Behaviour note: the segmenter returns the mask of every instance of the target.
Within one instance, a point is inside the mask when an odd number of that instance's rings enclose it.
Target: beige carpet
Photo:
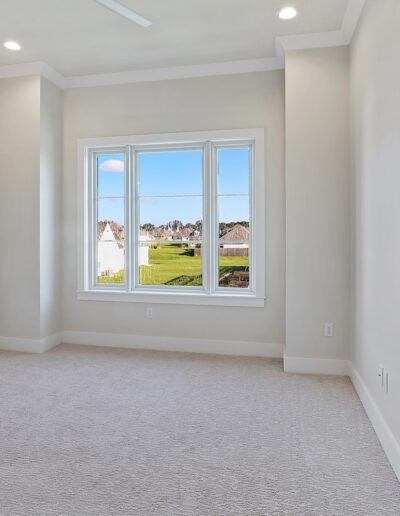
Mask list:
[[[0,352],[0,512],[1,516],[110,515],[248,515],[383,516],[400,514],[400,488],[349,380],[345,378],[287,375],[283,374],[280,362],[259,359],[89,348],[63,345],[43,355]]]

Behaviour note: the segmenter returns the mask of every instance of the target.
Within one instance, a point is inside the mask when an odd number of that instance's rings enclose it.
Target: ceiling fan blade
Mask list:
[[[94,0],[99,4],[107,8],[117,14],[141,26],[142,27],[146,28],[152,25],[152,22],[141,16],[122,4],[115,0]]]

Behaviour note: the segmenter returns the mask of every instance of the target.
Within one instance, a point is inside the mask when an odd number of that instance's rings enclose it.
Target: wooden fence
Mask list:
[[[219,255],[225,257],[248,257],[249,255],[249,249],[247,248],[220,248],[219,251]],[[195,248],[194,251],[194,255],[197,256],[201,256],[202,252],[202,248]]]

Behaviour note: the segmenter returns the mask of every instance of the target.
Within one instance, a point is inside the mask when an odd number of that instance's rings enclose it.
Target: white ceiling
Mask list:
[[[119,0],[154,23],[151,27],[144,29],[100,6],[92,0],[1,0],[0,11],[0,66],[38,61],[43,61],[65,76],[71,76],[178,66],[275,57],[275,38],[279,36],[340,30],[349,0],[219,0]],[[299,10],[299,16],[294,20],[283,22],[277,16],[278,9],[287,4],[293,5]],[[19,52],[12,52],[5,49],[1,43],[9,39],[18,41],[24,48]]]

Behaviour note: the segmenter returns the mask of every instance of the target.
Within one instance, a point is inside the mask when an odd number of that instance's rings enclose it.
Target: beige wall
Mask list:
[[[400,131],[400,63],[399,57],[400,39],[400,2],[396,0],[373,1],[368,0],[361,20],[351,46],[351,112],[352,116],[354,209],[353,284],[354,318],[352,359],[356,368],[400,445],[400,337],[400,276],[399,272],[400,256],[400,164],[399,153]],[[389,394],[381,388],[378,370],[380,363],[389,371]]]
[[[60,290],[61,256],[59,242],[60,229],[61,145],[61,91],[51,83],[37,76],[19,78],[0,80],[0,234],[3,235],[0,253],[0,337],[39,339],[60,331]]]
[[[70,330],[124,333],[128,334],[173,336],[241,340],[271,343],[283,343],[284,339],[284,84],[283,71],[157,82],[105,87],[65,90],[64,95],[64,152],[63,205],[63,329]],[[154,319],[145,320],[145,306],[137,303],[78,301],[76,297],[77,279],[77,142],[78,138],[121,135],[237,128],[264,127],[266,131],[267,273],[268,299],[265,308],[233,308],[175,305],[154,305]]]
[[[38,338],[40,333],[39,274],[39,201],[40,145],[40,77],[24,77],[20,78],[0,80],[0,233],[1,237],[0,250],[0,336],[5,337]]]
[[[290,52],[286,57],[286,272],[286,354],[291,357],[347,359],[350,355],[349,321],[350,267],[349,194],[350,177],[349,162],[348,85],[348,47],[331,48]],[[334,323],[334,334],[332,338],[324,338],[324,322]]]
[[[61,273],[61,265],[62,261],[60,232],[61,228],[61,207],[62,203],[61,192],[62,165],[61,161],[62,131],[62,113],[61,90],[46,79],[41,78],[40,101],[40,235],[40,337],[46,337],[60,331]]]

